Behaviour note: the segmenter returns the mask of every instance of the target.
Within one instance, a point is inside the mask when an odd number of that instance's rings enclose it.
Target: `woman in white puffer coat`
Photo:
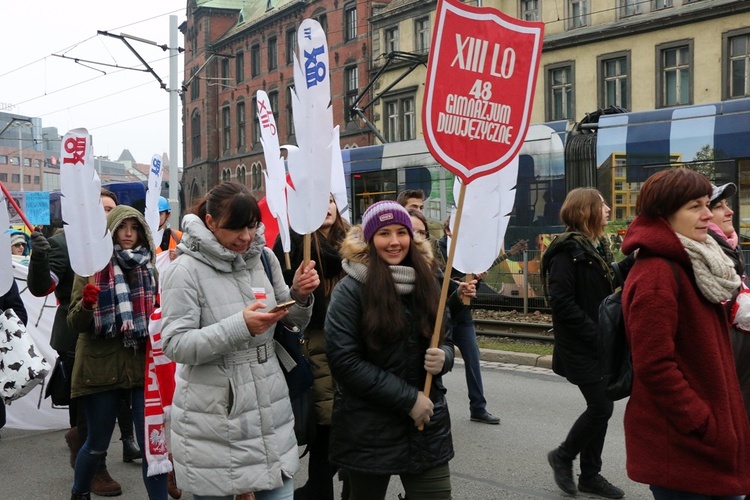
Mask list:
[[[313,261],[296,271],[291,289],[285,284],[278,261],[270,249],[266,249],[258,205],[246,187],[236,183],[225,182],[214,187],[183,221],[183,238],[177,250],[178,257],[165,272],[162,293],[164,353],[181,365],[175,391],[171,418],[172,432],[171,445],[177,483],[197,498],[232,499],[234,495],[253,492],[258,500],[292,499],[293,477],[299,466],[293,416],[286,383],[274,350],[273,332],[277,321],[284,319],[304,329],[310,317],[313,291],[320,283]],[[293,299],[297,303],[287,310],[269,312],[276,304]],[[272,271],[273,283],[269,282],[260,257],[264,251]]]

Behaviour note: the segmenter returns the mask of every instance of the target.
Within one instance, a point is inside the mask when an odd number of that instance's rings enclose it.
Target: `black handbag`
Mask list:
[[[66,368],[66,364],[62,357],[58,357],[55,362],[52,372],[46,384],[45,394],[45,398],[51,397],[54,406],[68,406],[70,403],[71,385],[71,381]]]
[[[311,361],[304,353],[302,348],[304,341],[303,333],[296,325],[292,325],[279,321],[276,326],[274,333],[277,349],[277,355],[289,390],[289,394],[295,421],[294,431],[299,445],[305,445],[310,443],[314,440],[316,425],[314,415],[315,402],[312,388],[314,380]],[[265,271],[271,283],[274,283],[272,272],[264,249],[261,253],[261,260]]]

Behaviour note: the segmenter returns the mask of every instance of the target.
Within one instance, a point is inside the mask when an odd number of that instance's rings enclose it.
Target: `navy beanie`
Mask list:
[[[382,227],[393,224],[400,224],[407,228],[411,237],[413,238],[413,229],[411,219],[406,209],[395,201],[389,200],[384,200],[371,205],[365,212],[362,219],[362,224],[365,240],[369,243],[377,231]]]

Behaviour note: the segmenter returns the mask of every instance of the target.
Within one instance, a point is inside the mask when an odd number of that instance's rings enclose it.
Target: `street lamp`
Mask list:
[[[33,127],[33,123],[29,119],[15,118],[11,118],[10,122],[0,131],[0,137],[2,137],[3,133],[11,127],[16,127],[18,134],[19,163],[20,191],[24,192],[23,156],[22,133],[21,128],[27,126]]]

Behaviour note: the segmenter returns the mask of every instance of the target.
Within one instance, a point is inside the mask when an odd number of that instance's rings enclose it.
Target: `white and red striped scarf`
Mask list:
[[[161,309],[157,307],[151,315],[149,325],[149,340],[147,344],[146,373],[144,392],[145,402],[144,412],[145,416],[145,445],[144,456],[148,464],[148,477],[173,471],[168,456],[166,429],[165,424],[169,418],[175,386],[175,363],[165,356],[162,350],[161,329]]]

